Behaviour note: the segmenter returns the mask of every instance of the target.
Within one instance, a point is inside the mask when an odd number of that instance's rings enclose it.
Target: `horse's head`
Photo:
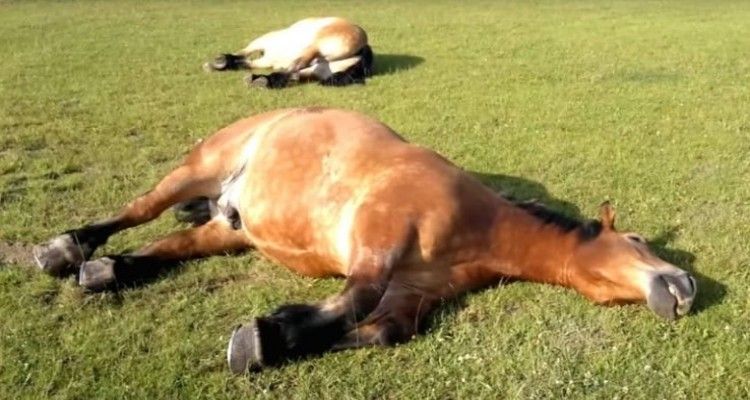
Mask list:
[[[696,280],[687,272],[658,257],[650,250],[647,242],[642,236],[631,232],[617,232],[614,226],[615,214],[610,204],[605,202],[600,208],[601,231],[596,237],[583,241],[579,244],[568,262],[569,279],[581,292],[598,303],[610,304],[644,302],[659,316],[669,319],[674,319],[688,313],[693,303],[697,289]]]

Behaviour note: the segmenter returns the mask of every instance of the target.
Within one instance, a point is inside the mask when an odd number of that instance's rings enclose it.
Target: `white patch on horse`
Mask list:
[[[343,206],[340,211],[338,224],[335,227],[335,232],[333,240],[336,253],[344,265],[349,264],[352,260],[352,232],[354,225],[356,214],[358,210],[358,200],[356,197],[347,201]]]
[[[279,115],[258,127],[248,140],[242,149],[242,153],[233,172],[225,180],[221,182],[221,194],[216,202],[216,206],[219,213],[229,220],[239,209],[241,198],[245,189],[244,184],[247,171],[247,167],[257,155],[262,142],[275,123],[292,113],[291,111]]]

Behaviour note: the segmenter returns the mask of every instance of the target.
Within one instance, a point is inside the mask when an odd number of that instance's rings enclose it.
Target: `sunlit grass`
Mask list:
[[[494,186],[524,197],[540,197],[564,212],[591,217],[600,201],[611,198],[618,210],[618,226],[640,232],[652,239],[661,255],[703,277],[695,314],[675,323],[662,322],[641,306],[598,308],[568,290],[529,284],[512,284],[467,296],[438,310],[426,334],[401,347],[336,353],[243,378],[231,377],[225,365],[225,346],[233,325],[288,301],[316,301],[341,289],[341,281],[304,279],[253,254],[193,262],[144,287],[108,294],[86,295],[70,280],[54,280],[16,262],[0,265],[0,398],[416,398],[745,398],[750,396],[750,244],[750,5],[745,3],[659,2],[288,2],[234,2],[0,2],[0,240],[6,252],[111,213],[175,166],[192,143],[241,116],[289,105],[341,106],[375,115],[412,141],[434,148]],[[251,91],[242,84],[243,73],[205,74],[200,64],[217,53],[238,49],[253,36],[311,15],[342,15],[364,25],[372,41],[380,73],[363,86],[337,89],[308,85],[277,91]],[[113,238],[103,252],[127,251],[177,226],[169,214],[159,221]]]

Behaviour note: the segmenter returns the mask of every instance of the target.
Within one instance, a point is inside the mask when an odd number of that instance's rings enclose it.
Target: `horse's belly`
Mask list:
[[[256,247],[260,252],[270,259],[304,276],[315,277],[345,276],[345,273],[341,265],[336,259],[327,254],[313,250],[286,248],[267,243]]]
[[[266,217],[255,221],[243,221],[243,227],[256,248],[267,257],[305,276],[317,277],[346,275],[346,267],[336,252],[335,247],[330,241],[327,232],[322,232],[312,224],[300,224],[299,221],[305,221],[304,216],[290,210],[289,214],[271,213]]]
[[[272,201],[268,199],[255,198],[255,203],[243,209],[243,227],[257,249],[270,258],[304,275],[316,277],[347,274],[349,254],[351,250],[350,240],[353,218],[356,208],[347,201],[342,205],[337,203],[297,202]]]

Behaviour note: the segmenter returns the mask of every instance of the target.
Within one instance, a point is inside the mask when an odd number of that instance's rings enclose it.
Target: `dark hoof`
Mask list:
[[[284,335],[279,324],[267,318],[257,318],[251,323],[237,327],[233,332],[228,345],[227,354],[227,359],[230,370],[235,374],[243,374],[247,372],[256,372],[265,367],[277,365],[287,357]]]
[[[177,204],[173,206],[174,214],[177,221],[185,223],[190,223],[196,226],[202,225],[209,221],[212,217],[212,206],[215,206],[209,198],[205,197],[198,197]]]
[[[228,345],[227,354],[227,359],[229,367],[232,373],[237,374],[243,374],[249,371],[257,371],[263,368],[263,360],[260,340],[260,336],[256,322],[248,325],[239,325],[233,332]]]
[[[247,86],[251,88],[264,88],[264,89],[269,87],[269,81],[267,76],[263,75],[249,75],[244,78],[244,80]]]
[[[81,265],[79,275],[79,285],[90,291],[98,291],[106,289],[115,283],[115,275],[114,270],[115,260],[107,257],[103,257],[96,260],[86,262]]]
[[[252,88],[256,88],[279,89],[287,87],[293,79],[289,74],[276,72],[268,75],[250,75],[245,78],[245,81],[248,86]]]
[[[217,56],[214,60],[207,62],[203,65],[204,70],[208,72],[217,71],[222,71],[228,68],[229,62],[228,58],[224,54]]]
[[[79,245],[71,234],[63,234],[52,239],[46,243],[36,246],[31,250],[35,261],[41,270],[51,275],[59,276],[84,262],[92,254],[87,245]]]
[[[211,61],[204,64],[203,66],[204,70],[209,71],[214,71],[235,70],[240,68],[244,65],[245,57],[232,54],[221,54]]]

